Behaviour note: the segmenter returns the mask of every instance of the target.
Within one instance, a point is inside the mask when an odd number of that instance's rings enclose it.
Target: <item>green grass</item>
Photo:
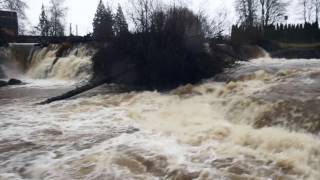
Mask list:
[[[283,48],[307,48],[305,49],[310,48],[320,48],[320,42],[316,43],[287,43],[279,42],[280,47]]]

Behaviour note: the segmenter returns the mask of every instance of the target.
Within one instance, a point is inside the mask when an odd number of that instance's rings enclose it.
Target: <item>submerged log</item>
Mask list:
[[[105,80],[97,81],[93,82],[88,84],[81,87],[79,87],[66,93],[56,97],[50,98],[40,103],[39,104],[39,105],[43,105],[52,103],[52,102],[64,100],[75,96],[82,93],[90,90],[108,82],[110,80],[108,79],[103,79]]]
[[[100,80],[94,81],[88,84],[77,88],[59,96],[58,96],[51,98],[48,99],[40,103],[39,104],[39,105],[43,105],[52,103],[52,102],[64,100],[75,96],[90,90],[102,85],[109,82],[116,77],[117,77],[129,72],[131,70],[128,70],[123,72],[107,78],[104,78]]]

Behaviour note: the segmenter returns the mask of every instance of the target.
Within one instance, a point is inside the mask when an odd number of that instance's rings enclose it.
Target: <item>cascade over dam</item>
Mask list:
[[[68,80],[81,80],[88,79],[91,74],[91,70],[92,66],[91,58],[95,51],[93,48],[88,45],[83,45],[81,44],[73,46],[69,44],[52,44],[45,47],[41,47],[34,44],[18,44],[10,44],[8,49],[3,48],[2,51],[6,51],[3,56],[3,60],[5,65],[10,66],[2,69],[7,70],[7,76],[12,77],[22,75],[28,77],[32,79],[45,79]]]
[[[7,48],[0,49],[1,67],[8,78],[19,78],[27,84],[16,86],[7,86],[0,88],[0,179],[8,180],[37,179],[60,180],[68,179],[109,180],[135,179],[204,180],[320,180],[320,59],[275,59],[267,56],[243,62],[219,75],[195,85],[185,85],[166,92],[149,91],[123,92],[112,91],[113,85],[104,85],[70,99],[40,106],[36,103],[67,91],[90,79],[92,75],[92,63],[91,58],[95,52],[94,48],[84,44],[75,46],[66,51],[61,51],[62,45],[52,45],[41,47],[28,44],[12,44]]]

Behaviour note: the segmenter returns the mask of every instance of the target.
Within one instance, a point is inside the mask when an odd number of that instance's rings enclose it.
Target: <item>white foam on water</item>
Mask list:
[[[37,79],[47,79],[70,80],[82,80],[89,79],[91,75],[92,69],[92,64],[91,57],[88,52],[89,50],[83,49],[86,47],[82,46],[76,47],[69,52],[67,56],[63,57],[56,57],[56,52],[62,47],[58,46],[50,46],[48,47],[39,49],[35,49],[31,56],[29,57],[31,65],[29,70],[27,74],[32,78]]]
[[[316,79],[304,70],[290,70],[292,63],[286,62],[285,67],[291,66],[288,70],[283,70],[273,74],[263,70],[249,71],[238,80],[227,83],[208,82],[198,85],[187,85],[167,93],[151,92],[134,92],[118,94],[109,94],[63,101],[41,106],[33,105],[41,99],[32,99],[27,102],[23,99],[15,100],[8,105],[1,106],[0,117],[0,179],[145,179],[260,179],[264,180],[275,179],[297,179],[318,180],[320,176],[320,138],[314,134],[297,130],[291,130],[284,126],[265,126],[261,128],[254,127],[261,115],[267,112],[272,112],[275,102],[268,101],[261,98],[269,95],[271,89],[276,88],[279,84],[291,82],[292,79]],[[36,80],[31,80],[29,84],[19,88],[39,87],[38,88],[66,86],[70,81]],[[261,65],[271,63],[258,60],[252,60],[241,67],[249,67],[251,63]],[[312,74],[316,73],[317,69],[313,69]]]

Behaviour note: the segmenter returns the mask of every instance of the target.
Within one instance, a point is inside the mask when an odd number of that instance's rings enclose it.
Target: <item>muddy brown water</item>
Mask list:
[[[170,179],[174,180],[195,179],[204,180],[208,179],[235,180],[260,179],[264,180],[275,179],[293,180],[297,179],[316,180],[320,179],[320,141],[319,137],[320,127],[320,102],[320,60],[300,60],[271,59],[267,57],[246,62],[226,73],[233,80],[229,82],[216,82],[211,80],[195,85],[187,85],[165,93],[147,91],[143,92],[106,93],[109,86],[101,87],[72,99],[41,106],[34,104],[45,99],[62,93],[74,88],[77,84],[73,82],[57,80],[58,75],[42,80],[29,77],[27,85],[0,88],[0,179],[89,179],[93,180],[104,179]],[[34,74],[41,74],[41,68]]]

